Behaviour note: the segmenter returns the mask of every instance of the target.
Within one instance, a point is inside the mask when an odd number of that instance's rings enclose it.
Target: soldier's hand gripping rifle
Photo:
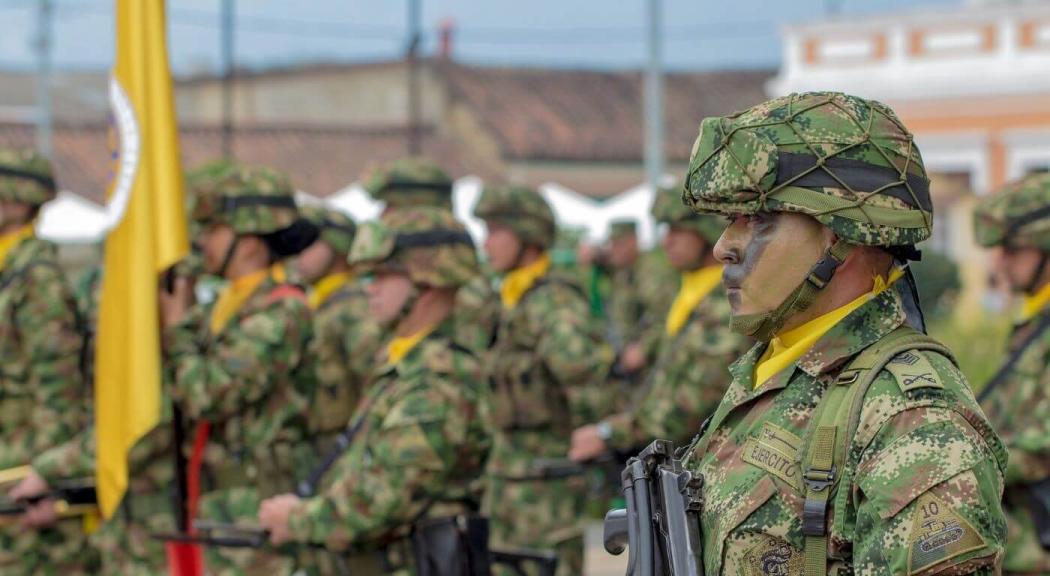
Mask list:
[[[55,501],[55,512],[59,518],[70,518],[92,514],[98,511],[95,487],[91,479],[76,479],[57,482],[47,492],[15,501],[0,502],[0,524],[9,524],[14,522],[32,506],[49,499]],[[0,485],[9,484],[20,480],[32,473],[32,468],[28,466],[19,467],[0,471]]]
[[[700,536],[700,522],[702,478],[693,475],[682,467],[681,462],[675,458],[673,444],[666,440],[656,440],[634,458],[630,459],[620,478],[627,509],[611,510],[606,516],[604,526],[604,547],[610,554],[618,555],[629,549],[627,576],[703,576],[702,547]]]

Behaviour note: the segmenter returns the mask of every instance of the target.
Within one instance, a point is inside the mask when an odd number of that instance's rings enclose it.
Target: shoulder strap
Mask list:
[[[827,572],[827,506],[830,496],[842,479],[839,473],[847,458],[849,445],[858,425],[864,398],[871,385],[885,366],[898,355],[909,351],[930,350],[944,355],[955,362],[949,350],[931,337],[906,326],[901,326],[878,342],[858,354],[841,372],[825,393],[813,418],[804,448],[805,459],[802,468],[805,496],[802,523],[804,538],[805,576],[825,576]],[[833,505],[842,509],[848,496],[848,490],[839,490]]]
[[[1011,353],[1007,360],[985,386],[977,397],[978,402],[980,403],[987,399],[994,390],[1005,382],[1016,364],[1027,350],[1050,326],[1050,311],[1043,313],[1032,330]]]

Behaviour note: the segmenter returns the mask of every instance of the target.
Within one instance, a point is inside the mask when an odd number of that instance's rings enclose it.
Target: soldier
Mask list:
[[[707,574],[994,574],[1001,564],[1006,526],[1000,502],[1006,454],[946,348],[911,325],[921,326],[915,295],[906,271],[906,260],[918,257],[913,246],[930,236],[933,219],[927,176],[912,136],[885,104],[837,93],[804,93],[778,98],[733,115],[704,119],[692,151],[683,197],[696,211],[723,214],[732,219],[713,250],[724,267],[723,280],[732,309],[732,329],[760,341],[730,367],[733,380],[724,398],[686,458],[686,468],[703,477],[701,523],[703,558]]]
[[[35,237],[34,223],[41,206],[55,197],[56,187],[50,162],[33,151],[3,148],[0,152],[0,313],[5,320],[0,324],[0,432],[0,470],[29,465],[49,449],[66,443],[87,425],[90,415],[90,390],[84,382],[82,361],[84,346],[74,298],[58,263],[55,244]],[[72,518],[40,531],[27,531],[11,525],[0,529],[0,572],[7,574],[34,574],[43,571],[61,571],[71,574],[92,573],[97,559],[88,547],[80,518]]]
[[[726,366],[746,350],[747,341],[729,330],[730,308],[720,284],[722,267],[714,258],[711,249],[725,227],[724,221],[712,216],[697,215],[682,203],[680,195],[670,189],[659,189],[652,210],[654,219],[669,226],[663,245],[671,265],[681,273],[680,287],[667,315],[658,349],[659,355],[649,381],[638,400],[632,400],[630,409],[574,431],[569,457],[581,461],[591,460],[610,448],[626,454],[656,438],[674,440],[679,446],[689,441],[704,420],[717,406],[729,384],[730,378]]]
[[[304,500],[289,493],[264,501],[258,519],[270,532],[273,544],[288,542],[321,545],[343,556],[342,572],[333,568],[323,573],[381,574],[416,574],[413,544],[421,546],[435,563],[466,560],[462,551],[433,549],[416,538],[424,534],[423,526],[455,528],[458,519],[468,516],[480,505],[479,482],[491,440],[488,425],[488,390],[481,365],[470,350],[456,343],[453,322],[456,291],[478,274],[476,254],[470,236],[448,211],[430,207],[395,209],[378,221],[361,226],[350,255],[353,266],[376,274],[368,289],[372,318],[392,329],[393,337],[381,354],[383,360],[350,425],[356,431],[345,452],[324,476],[321,494]]]
[[[1010,288],[1024,298],[1022,312],[1010,338],[1007,361],[979,395],[982,407],[1004,442],[1009,453],[1004,501],[1008,530],[1003,572],[1014,574],[1050,574],[1050,542],[1039,540],[1050,528],[1050,426],[1050,268],[1050,173],[1031,176],[982,201],[975,210],[975,235],[980,244],[993,250],[993,265]]]
[[[368,171],[365,187],[374,199],[384,202],[384,211],[421,206],[431,206],[453,211],[452,195],[453,183],[449,175],[432,161],[417,157],[405,157]],[[499,304],[489,277],[480,272],[457,292],[457,341],[480,353],[489,347],[499,318]]]
[[[191,422],[211,428],[204,454],[202,478],[208,481],[201,498],[199,517],[226,523],[253,518],[261,498],[293,487],[296,477],[313,466],[317,455],[307,443],[307,405],[313,393],[304,361],[312,331],[309,308],[302,290],[287,282],[282,262],[315,241],[318,230],[299,216],[290,181],[282,174],[272,169],[232,166],[207,185],[200,187],[193,217],[202,227],[201,246],[205,270],[229,281],[214,303],[194,306],[192,288],[186,279],[177,279],[172,293],[160,291],[165,366],[170,378],[169,392]],[[272,573],[281,569],[273,556],[257,552],[207,550],[207,563],[214,573]]]
[[[129,484],[117,512],[99,526],[91,538],[92,544],[99,550],[102,562],[100,573],[115,576],[150,576],[168,570],[163,543],[150,535],[175,530],[173,503],[171,495],[175,476],[172,453],[172,412],[169,399],[166,394],[162,399],[161,422],[133,446],[129,454]],[[30,476],[15,489],[23,497],[31,497],[46,493],[56,481],[89,476],[94,474],[95,435],[93,427],[89,427],[65,444],[47,451],[32,461],[37,478]],[[187,213],[192,215],[198,190],[210,187],[234,167],[226,161],[216,161],[187,172]],[[96,268],[82,287],[80,310],[87,323],[84,331],[90,341],[94,333],[97,317],[101,268]],[[199,248],[195,242],[192,253],[174,268],[178,276],[195,281],[202,275]],[[46,501],[30,509],[28,521],[35,524],[48,524],[55,515],[54,506],[46,506]],[[200,231],[192,220],[189,227],[190,237],[196,239]]]
[[[333,209],[317,207],[304,207],[301,214],[320,230],[319,238],[296,258],[296,268],[300,277],[313,286],[309,299],[314,321],[314,336],[310,344],[311,360],[317,376],[317,389],[310,420],[311,428],[321,437],[315,439],[321,454],[328,452],[333,437],[346,426],[358,401],[362,396],[382,341],[382,332],[377,324],[369,318],[366,287],[357,280],[347,261],[356,229],[354,222],[347,216]]]
[[[500,290],[502,316],[489,359],[495,395],[493,412],[496,429],[484,508],[492,521],[492,541],[502,547],[557,550],[560,575],[582,575],[582,536],[579,523],[583,510],[584,487],[581,478],[562,480],[546,479],[533,466],[538,458],[563,458],[568,451],[571,432],[576,425],[594,421],[606,411],[595,400],[603,391],[596,387],[607,378],[614,352],[599,340],[590,324],[588,303],[580,288],[568,280],[551,273],[548,250],[554,240],[555,222],[551,209],[536,191],[518,187],[485,187],[474,213],[489,227],[485,247],[492,269],[505,274]]]

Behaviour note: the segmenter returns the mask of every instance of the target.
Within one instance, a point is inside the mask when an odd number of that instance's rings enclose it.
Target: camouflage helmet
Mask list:
[[[979,244],[986,247],[1002,246],[1036,248],[1044,252],[1050,252],[1050,173],[1039,173],[1010,184],[998,193],[984,199],[976,206],[974,216],[975,235]]]
[[[633,234],[637,234],[637,222],[632,219],[618,219],[610,222],[609,225],[609,235],[610,239],[614,239]]]
[[[556,228],[554,214],[545,199],[535,190],[518,186],[499,185],[485,187],[474,209],[475,216],[483,221],[498,223],[511,229],[525,245],[537,246],[542,249],[548,249],[554,244]]]
[[[362,224],[354,240],[348,261],[357,269],[365,271],[392,270],[406,273],[415,285],[438,287],[459,287],[480,273],[473,241],[463,225],[448,210],[427,206],[390,210],[381,219]]]
[[[51,163],[47,158],[30,149],[22,149],[2,148],[0,152],[0,200],[20,202],[38,207],[56,197],[56,184],[54,180]]]
[[[318,228],[321,239],[328,243],[336,253],[345,255],[349,254],[357,228],[353,220],[342,212],[333,208],[322,206],[300,206],[300,212],[302,217]]]
[[[933,210],[929,192],[929,181],[913,137],[889,107],[878,102],[836,92],[810,92],[781,97],[726,117],[704,118],[692,151],[682,197],[694,210],[727,214],[752,214],[758,212],[795,212],[810,215],[833,230],[838,237],[855,244],[886,247],[913,246],[932,234]]]
[[[452,210],[452,196],[453,182],[449,175],[432,161],[418,157],[405,157],[369,170],[364,179],[366,189],[373,198],[384,202],[388,208],[412,207],[422,205],[439,207],[448,210]]]
[[[299,219],[299,212],[294,199],[294,189],[287,175],[274,169],[262,167],[249,167],[226,162],[217,162],[205,166],[190,179],[191,193],[197,198],[192,217],[202,227],[220,223],[229,225],[237,234],[266,235],[288,228]]]
[[[697,233],[707,242],[713,246],[717,241],[726,227],[726,222],[721,218],[715,215],[695,213],[683,203],[677,188],[657,188],[651,211],[653,216],[658,222],[671,226],[691,229]]]

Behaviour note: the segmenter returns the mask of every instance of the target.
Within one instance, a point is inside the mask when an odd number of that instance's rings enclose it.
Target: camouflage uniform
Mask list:
[[[706,296],[676,333],[670,334],[661,326],[657,357],[648,383],[640,397],[632,400],[630,409],[605,419],[608,445],[621,453],[643,446],[654,439],[670,439],[680,446],[692,438],[702,421],[714,411],[728,386],[730,378],[726,367],[746,350],[750,342],[728,329],[731,310],[724,291],[719,286]],[[659,190],[653,206],[653,214],[657,221],[678,228],[693,230],[704,239],[708,246],[713,246],[724,228],[724,222],[714,217],[696,215],[682,203],[679,195],[669,190]]]
[[[301,502],[291,513],[288,524],[294,542],[321,544],[333,551],[328,565],[318,566],[320,573],[387,574],[414,574],[409,534],[416,522],[468,514],[479,505],[480,476],[490,447],[488,392],[481,365],[471,352],[455,342],[452,323],[446,318],[399,360],[377,366],[373,381],[352,420],[362,423],[345,453],[325,475],[319,496]],[[350,261],[357,267],[394,269],[408,274],[417,287],[458,288],[478,273],[476,256],[470,237],[450,213],[432,207],[398,209],[385,215],[381,222],[363,225],[354,243]]]
[[[309,348],[311,361],[317,377],[317,388],[311,411],[310,428],[322,437],[317,439],[322,455],[330,448],[332,438],[344,428],[363,394],[375,363],[375,357],[382,343],[382,329],[368,317],[368,300],[364,284],[350,274],[335,289],[323,294],[317,292],[326,280],[340,281],[338,277],[323,278],[316,283],[310,302],[313,309],[314,335]],[[320,229],[320,241],[327,242],[338,258],[346,258],[349,254],[356,228],[351,218],[334,210],[316,207],[303,207],[302,215]]]
[[[434,163],[424,158],[406,157],[370,170],[365,177],[365,187],[374,198],[384,202],[387,209],[394,209],[427,206],[442,208],[451,212],[453,208],[452,198],[453,182],[447,173]],[[487,349],[491,342],[500,314],[498,298],[493,290],[491,278],[482,273],[475,276],[457,292],[457,316],[455,320],[457,341],[479,353]]]
[[[1001,435],[1009,453],[1004,500],[1008,530],[1004,571],[1012,573],[1050,573],[1050,552],[1040,547],[1033,524],[1032,507],[1028,502],[1028,485],[1050,479],[1050,330],[1040,326],[1050,321],[1050,310],[1044,308],[1034,316],[1015,326],[1008,348],[1010,357],[1018,354],[1016,363],[1002,368],[1007,371],[996,376],[995,388],[981,394],[981,404],[996,430]],[[1050,175],[1039,173],[1013,185],[981,202],[975,212],[976,239],[985,247],[1035,247],[1043,252],[1045,260],[1050,254]]]
[[[209,323],[216,303],[194,306],[179,324],[164,331],[165,365],[170,377],[169,392],[191,422],[210,425],[210,436],[203,456],[205,484],[198,517],[223,522],[245,521],[254,524],[260,498],[288,490],[305,470],[311,470],[317,455],[305,441],[310,437],[306,419],[313,381],[304,362],[312,332],[310,312],[302,290],[281,279],[279,265],[269,272],[223,326],[215,332]],[[293,198],[293,188],[286,177],[270,169],[229,166],[197,190],[198,202],[192,217],[203,225],[228,224],[238,236],[255,235],[266,239],[277,256],[290,256],[316,237],[316,229],[300,220]],[[278,571],[276,559],[262,552],[207,549],[206,562],[212,572],[227,574]]]
[[[609,295],[605,306],[610,329],[611,340],[620,347],[628,343],[637,342],[642,344],[653,343],[658,340],[662,321],[669,299],[673,294],[668,294],[665,284],[657,281],[663,280],[665,275],[658,273],[650,260],[640,253],[636,260],[626,267],[611,269],[609,288]],[[636,234],[635,221],[614,221],[610,227],[610,234],[613,238],[628,234]],[[647,348],[646,352],[655,352],[655,348],[651,349]]]
[[[0,436],[4,440],[0,448],[0,470],[30,464],[35,457],[70,440],[87,425],[90,417],[90,391],[84,380],[82,370],[83,338],[73,295],[59,266],[55,244],[37,238],[27,229],[24,237],[10,236],[13,242],[0,265],[0,360]],[[8,527],[0,531],[0,572],[16,574],[82,573],[91,571],[97,559],[89,549],[78,517],[61,522],[53,528],[37,531]],[[56,190],[49,161],[31,151],[7,149],[0,152],[0,199],[39,207],[54,198]]]
[[[549,274],[535,282],[513,309],[504,309],[489,359],[489,371],[495,388],[494,415],[496,434],[488,472],[489,478],[485,509],[492,522],[492,538],[495,546],[557,550],[560,559],[559,574],[582,574],[582,549],[581,520],[585,487],[580,479],[561,480],[537,479],[533,464],[536,458],[562,458],[568,451],[571,432],[578,425],[595,421],[606,413],[612,396],[601,389],[613,361],[613,351],[599,339],[590,323],[588,303],[581,290],[571,281]],[[474,214],[489,223],[497,222],[511,228],[524,244],[548,249],[554,239],[555,222],[550,208],[537,192],[520,187],[485,188]]]
[[[733,381],[686,464],[704,477],[701,522],[705,568],[709,574],[994,574],[1002,559],[1006,523],[999,504],[1006,454],[946,349],[908,327],[898,285],[871,297],[825,333],[801,358],[754,388],[755,368],[768,344],[762,341],[731,366]],[[885,105],[835,93],[809,93],[776,99],[730,117],[704,119],[692,156],[683,198],[697,210],[733,215],[790,210],[813,216],[836,233],[838,240],[821,261],[832,270],[816,266],[788,302],[773,312],[733,318],[734,328],[768,340],[785,319],[807,307],[854,245],[869,245],[895,252],[929,237],[932,219],[926,174],[910,134]],[[857,401],[841,400],[852,391]]]

